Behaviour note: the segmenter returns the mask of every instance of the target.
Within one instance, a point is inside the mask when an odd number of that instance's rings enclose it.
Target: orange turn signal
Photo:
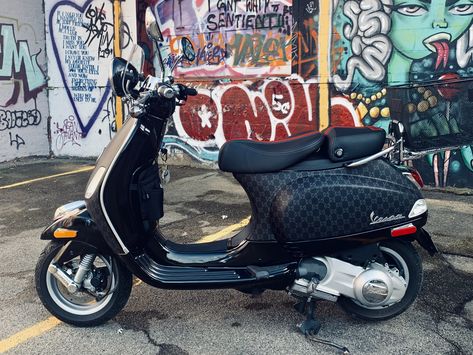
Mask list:
[[[63,229],[65,228],[60,228],[54,231],[54,237],[58,239],[62,239],[75,238],[77,237],[77,231],[73,230]]]

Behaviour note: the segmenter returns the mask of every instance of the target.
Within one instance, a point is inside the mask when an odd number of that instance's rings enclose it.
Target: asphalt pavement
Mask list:
[[[36,295],[33,279],[35,264],[46,243],[38,239],[42,229],[50,222],[55,209],[62,204],[82,198],[90,171],[75,172],[91,165],[94,161],[29,159],[21,162],[0,164],[0,354],[6,348],[10,354],[77,354],[81,353],[200,354],[337,354],[336,349],[307,341],[295,327],[304,318],[293,310],[294,300],[284,292],[267,291],[255,298],[233,290],[194,291],[159,290],[138,282],[126,307],[116,318],[101,326],[93,328],[77,328],[52,320]],[[316,312],[323,325],[319,336],[348,347],[352,354],[473,354],[473,196],[427,191],[425,195],[430,209],[428,229],[442,254],[431,257],[418,247],[424,261],[424,282],[422,291],[414,305],[401,315],[388,321],[373,323],[352,319],[336,304],[321,301]],[[169,238],[180,243],[191,243],[242,221],[250,215],[250,208],[244,192],[230,175],[213,170],[171,166],[171,181],[165,188],[166,203],[162,229]],[[39,179],[20,186],[10,185],[32,179]],[[69,175],[60,175],[72,171],[76,173]],[[46,176],[57,176],[42,180]]]

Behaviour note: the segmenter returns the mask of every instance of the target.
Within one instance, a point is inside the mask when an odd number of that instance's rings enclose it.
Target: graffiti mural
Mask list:
[[[48,33],[49,86],[55,89],[50,92],[52,150],[56,155],[97,156],[110,140],[116,127],[111,121],[116,110],[110,107],[111,97],[111,89],[108,82],[109,67],[114,55],[114,11],[112,2],[103,0],[68,1],[46,0],[46,13]],[[127,57],[126,49],[132,48],[133,35],[136,31],[134,18],[127,17],[121,20],[121,45],[126,52],[122,56]],[[136,15],[134,1],[122,2],[123,13]]]
[[[205,77],[209,78],[227,76],[238,77],[278,75],[291,75],[291,36],[293,24],[292,5],[292,0],[255,0],[251,1],[231,0],[171,0],[169,1],[159,1],[155,9],[161,23],[161,27],[166,38],[166,62],[168,66],[172,66],[174,58],[180,53],[180,39],[184,36],[190,38],[196,50],[197,58],[193,63],[183,63],[173,74],[177,77]]]
[[[339,0],[334,13],[334,29],[343,35],[333,40],[332,46],[344,50],[345,54],[339,63],[335,63],[334,90],[349,97],[356,109],[358,119],[364,124],[386,128],[392,118],[402,120],[408,129],[408,145],[415,150],[458,145],[458,142],[473,142],[473,125],[469,115],[473,107],[471,91],[473,86],[467,79],[473,70],[471,38],[472,34],[473,4],[457,1],[431,1],[427,2],[388,0]],[[450,151],[429,156],[428,161],[431,169],[424,174],[427,180],[432,181],[438,186],[456,183],[456,175],[473,177],[473,155],[471,146],[466,146],[452,155]]]
[[[450,149],[415,162],[427,182],[440,186],[452,185],[473,187],[473,121],[468,115],[473,109],[473,25],[473,3],[461,0],[244,0],[127,0],[121,2],[120,41],[126,58],[136,41],[142,45],[146,56],[145,73],[154,73],[158,67],[155,56],[156,45],[147,39],[144,21],[145,7],[152,6],[166,39],[158,47],[165,60],[167,75],[176,63],[181,50],[179,41],[185,36],[191,40],[196,50],[196,61],[179,63],[172,75],[197,87],[200,94],[178,109],[166,137],[168,145],[184,150],[201,161],[216,161],[221,144],[229,140],[244,138],[265,141],[274,141],[335,125],[355,126],[373,125],[387,129],[392,119],[402,120],[408,130],[407,145],[417,151],[446,147]],[[46,155],[50,150],[55,155],[97,156],[117,131],[116,113],[127,110],[112,96],[108,81],[108,73],[116,42],[113,2],[108,0],[45,0],[43,9],[40,3],[27,0],[25,9],[5,9],[0,17],[0,137],[0,161],[35,154]]]
[[[38,55],[41,53],[31,53],[27,40],[17,40],[13,24],[0,24],[0,29],[2,54],[0,72],[0,80],[8,80],[13,79],[21,81],[23,88],[25,102],[38,95],[36,94],[43,89],[45,85],[45,76],[38,63]],[[10,100],[4,104],[7,106],[18,103],[19,91],[15,90]]]
[[[317,115],[318,106],[317,101],[317,83],[305,82],[300,78],[295,78],[291,81],[274,78],[251,83],[235,83],[224,85],[211,85],[206,88],[200,88],[198,96],[190,98],[188,104],[179,108],[175,115],[173,132],[168,132],[166,141],[169,145],[178,146],[184,149],[200,160],[216,160],[218,156],[218,148],[226,141],[232,139],[251,139],[263,141],[272,141],[316,130],[318,126]]]
[[[16,9],[3,9],[0,19],[0,161],[31,155],[48,155],[47,126],[46,118],[48,114],[47,99],[44,90],[46,86],[44,36],[44,27],[41,19],[36,17],[41,11],[41,5],[34,5],[23,11]]]
[[[306,80],[297,76],[292,76],[290,81],[279,78],[269,78],[264,80],[239,82],[224,84],[218,82],[199,88],[197,97],[191,97],[186,105],[179,107],[174,117],[174,122],[166,137],[166,144],[182,149],[200,161],[216,161],[218,157],[218,150],[226,141],[234,139],[249,139],[261,141],[275,141],[306,133],[319,130],[318,82],[314,79]],[[339,113],[347,119],[340,119],[338,125],[351,126],[359,125],[353,118],[356,113],[347,99],[343,98],[333,99],[331,110],[335,115]]]
[[[473,56],[473,5],[463,1],[371,0],[334,0],[327,2],[308,0],[297,1],[271,0],[240,1],[236,0],[151,0],[166,39],[161,48],[168,69],[173,66],[180,51],[180,37],[189,37],[196,48],[197,58],[193,63],[182,62],[173,74],[182,80],[189,80],[199,87],[199,96],[180,108],[167,140],[170,144],[180,147],[201,160],[216,160],[218,147],[227,140],[241,138],[264,140],[277,140],[309,130],[318,130],[329,125],[373,125],[387,129],[392,119],[402,120],[408,129],[408,145],[414,150],[424,150],[473,142],[473,121],[468,116],[473,104],[473,86],[468,79],[473,72],[471,60]],[[425,163],[420,161],[426,180],[438,185],[473,185],[473,155],[471,147],[466,144],[462,149],[429,156]],[[272,89],[276,82],[280,91],[287,83],[289,90],[283,94]],[[303,94],[295,91],[299,84],[303,89]],[[323,64],[328,57],[328,65]]]

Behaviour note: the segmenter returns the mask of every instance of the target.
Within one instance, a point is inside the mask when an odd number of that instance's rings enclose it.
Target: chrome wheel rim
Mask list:
[[[72,294],[48,271],[46,273],[46,283],[47,289],[53,301],[63,310],[71,314],[79,316],[85,316],[94,314],[104,309],[110,302],[113,296],[113,293],[109,293],[103,298],[98,300],[92,295],[84,290],[80,290]],[[114,289],[118,281],[117,267],[114,261],[111,261],[101,255],[98,254],[94,262],[94,266],[99,267],[104,264],[109,270],[106,292]]]

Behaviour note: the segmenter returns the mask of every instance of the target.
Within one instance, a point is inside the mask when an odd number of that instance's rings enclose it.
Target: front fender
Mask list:
[[[86,208],[74,210],[57,219],[41,233],[40,239],[45,240],[52,240],[68,242],[72,241],[76,244],[89,245],[91,249],[94,249],[105,254],[110,254],[112,253],[110,249]]]

